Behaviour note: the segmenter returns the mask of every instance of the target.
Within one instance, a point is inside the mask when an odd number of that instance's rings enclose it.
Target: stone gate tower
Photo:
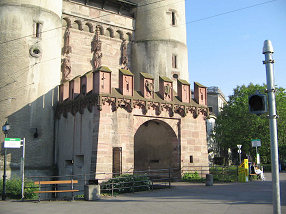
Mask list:
[[[147,0],[134,0],[133,2],[138,3],[137,11],[135,15],[136,22],[135,29],[135,42],[133,46],[132,66],[132,70],[136,72],[138,71],[151,74],[155,79],[155,91],[158,90],[159,75],[161,76],[165,76],[172,79],[175,84],[178,78],[187,80],[189,79],[188,72],[188,64],[186,40],[185,9],[185,2],[181,1],[167,0],[163,1]],[[135,85],[139,86],[139,75],[135,73],[137,77]],[[175,85],[174,88],[177,90]]]
[[[56,86],[60,84],[61,52],[61,31],[62,1],[46,0],[0,0],[0,109],[0,120],[3,124],[7,119],[11,128],[9,132],[8,137],[26,138],[26,169],[41,170],[49,170],[53,163],[53,149],[54,105],[56,104],[57,96]],[[21,155],[21,149],[7,149],[8,172],[10,171],[9,167],[18,172]],[[3,135],[1,134],[0,142],[3,142]]]

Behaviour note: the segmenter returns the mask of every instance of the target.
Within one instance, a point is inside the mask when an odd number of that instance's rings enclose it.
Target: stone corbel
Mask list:
[[[82,114],[84,113],[84,108],[86,108],[88,104],[88,101],[86,100],[81,100],[80,102],[79,113]]]
[[[201,108],[200,111],[206,118],[209,114],[208,109],[209,108]]]
[[[72,108],[71,111],[72,115],[74,115],[79,111],[80,107],[79,102],[75,102],[72,104]]]
[[[174,115],[174,104],[171,104],[171,109],[170,107],[169,113],[170,117],[173,117]]]
[[[194,118],[197,118],[199,116],[199,112],[198,107],[195,107],[194,116]]]
[[[100,111],[102,111],[102,103],[103,99],[102,101],[102,96],[99,95],[98,97],[97,104],[97,109]]]
[[[148,111],[148,102],[147,101],[143,101],[143,105],[142,103],[143,108],[142,111],[143,109],[143,114],[146,115]]]
[[[63,108],[64,107],[60,106],[61,107],[57,106],[55,116],[57,119],[60,119],[61,115],[63,112]]]
[[[67,105],[62,108],[64,108],[63,113],[64,118],[67,118],[68,117],[68,113],[69,113],[71,109],[71,105]]]
[[[95,106],[96,101],[97,103],[97,98],[90,98],[88,101],[87,107],[89,112],[91,113],[93,108],[93,106]]]
[[[161,102],[158,102],[157,109],[158,116],[159,115],[162,113],[163,107],[161,104]]]
[[[130,99],[129,108],[129,112],[131,113],[132,112],[134,107],[133,103],[133,99]]]

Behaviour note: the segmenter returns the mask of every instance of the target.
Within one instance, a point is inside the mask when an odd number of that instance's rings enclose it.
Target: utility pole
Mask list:
[[[270,40],[264,40],[263,54],[265,54],[265,61],[262,62],[266,65],[267,88],[268,97],[269,115],[270,132],[271,154],[271,164],[272,174],[273,208],[273,214],[281,214],[280,194],[279,173],[278,152],[278,148],[277,125],[277,121],[275,95],[274,73],[273,68],[273,63],[275,62],[272,55],[274,52],[272,44]]]

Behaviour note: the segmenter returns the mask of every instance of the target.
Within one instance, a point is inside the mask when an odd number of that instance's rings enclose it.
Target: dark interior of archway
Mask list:
[[[136,133],[134,137],[134,171],[142,171],[150,169],[164,169],[172,167],[172,144],[170,136],[168,132],[164,126],[160,122],[151,120],[146,122],[140,126]]]

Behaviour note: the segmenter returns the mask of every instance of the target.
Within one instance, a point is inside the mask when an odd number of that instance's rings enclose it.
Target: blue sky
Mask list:
[[[198,82],[206,86],[218,86],[227,97],[233,93],[233,89],[244,84],[247,85],[251,82],[255,84],[261,84],[266,83],[266,69],[262,62],[266,58],[262,53],[263,44],[266,39],[271,40],[274,50],[273,57],[275,61],[274,67],[275,77],[275,84],[286,89],[286,1],[284,0],[215,0],[186,0],[187,43],[188,49],[190,83]]]

